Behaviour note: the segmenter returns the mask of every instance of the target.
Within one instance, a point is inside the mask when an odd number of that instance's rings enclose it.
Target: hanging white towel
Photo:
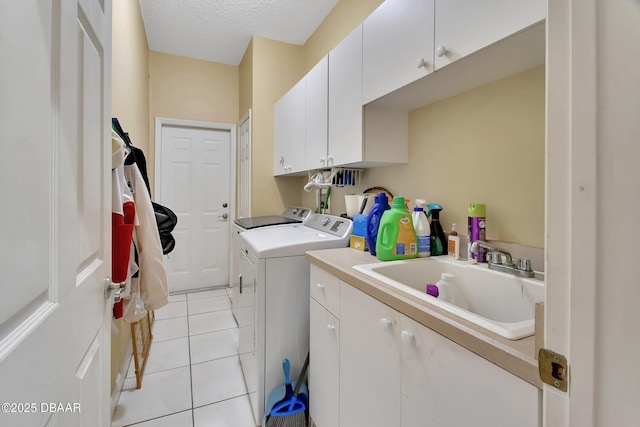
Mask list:
[[[156,310],[168,303],[168,280],[163,258],[163,254],[153,208],[144,180],[137,166],[133,164],[124,166],[125,176],[132,190],[135,203],[138,222],[135,228],[133,237],[138,253],[140,295],[147,310]]]

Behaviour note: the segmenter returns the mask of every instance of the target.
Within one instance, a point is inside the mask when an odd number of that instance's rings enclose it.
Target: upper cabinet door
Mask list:
[[[326,167],[328,128],[328,56],[325,56],[320,62],[313,67],[305,77],[306,83],[306,169],[311,170]]]
[[[435,68],[437,69],[526,28],[545,19],[546,15],[546,0],[485,0],[481,1],[471,0],[436,0],[435,9]]]
[[[329,53],[329,108],[328,112],[329,134],[328,166],[338,166],[361,161],[363,157],[363,124],[362,101],[362,25],[360,25]]]
[[[305,170],[305,149],[306,131],[305,127],[306,113],[306,90],[305,81],[301,80],[274,105],[274,176],[282,175],[299,172]]]
[[[366,104],[424,76],[433,71],[434,45],[433,27],[434,23],[434,0],[385,0],[363,23],[363,103]]]

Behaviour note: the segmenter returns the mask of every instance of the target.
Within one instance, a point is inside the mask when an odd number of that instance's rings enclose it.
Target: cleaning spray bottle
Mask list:
[[[381,219],[376,244],[376,252],[378,259],[384,261],[414,258],[417,256],[417,240],[412,218],[406,208],[405,204],[404,197],[394,197],[391,209],[384,212]]]
[[[412,217],[413,222],[418,244],[418,257],[427,257],[431,255],[431,237],[430,224],[426,213],[424,210],[426,206],[426,201],[422,199],[416,199],[416,205]]]
[[[428,209],[427,216],[431,218],[431,256],[446,255],[448,252],[447,238],[440,223],[439,215],[442,210],[442,206],[437,204],[427,204]]]
[[[486,208],[485,204],[475,203],[470,203],[468,209],[468,249],[469,259],[474,259],[478,262],[484,262],[486,252],[484,248],[478,247],[477,253],[473,254],[470,249],[474,241],[479,240],[486,240]]]

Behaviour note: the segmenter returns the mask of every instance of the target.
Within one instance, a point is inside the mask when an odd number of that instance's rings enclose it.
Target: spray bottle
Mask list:
[[[447,254],[448,252],[447,238],[440,223],[439,215],[442,210],[442,206],[437,204],[427,204],[428,209],[427,216],[431,218],[431,255],[434,256]]]
[[[474,203],[470,203],[468,209],[468,249],[469,259],[474,259],[478,262],[485,262],[485,248],[478,247],[476,254],[471,253],[470,248],[474,241],[479,240],[486,240],[486,207],[484,204]]]

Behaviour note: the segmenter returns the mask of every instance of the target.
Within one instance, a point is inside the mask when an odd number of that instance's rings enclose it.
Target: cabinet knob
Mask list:
[[[403,344],[408,345],[412,344],[414,339],[414,335],[411,333],[405,330],[404,329],[401,333],[401,339],[403,343]]]
[[[445,45],[440,45],[442,46],[438,46],[436,50],[436,56],[438,57],[442,57],[446,55],[448,51]]]
[[[393,321],[389,319],[385,318],[382,318],[380,321],[380,325],[383,329],[387,329],[391,327],[393,323]]]
[[[335,325],[331,324],[327,324],[326,326],[328,330],[333,331],[335,330]]]
[[[317,283],[317,288],[321,290],[324,290],[325,286],[325,284],[321,283]]]
[[[428,65],[427,61],[423,58],[419,58],[416,65],[418,69],[419,68],[423,68],[422,67],[426,68]]]
[[[323,166],[325,166],[325,159],[326,158],[322,157],[320,159],[320,164]]]
[[[334,161],[333,156],[327,156],[327,167],[333,165]]]

